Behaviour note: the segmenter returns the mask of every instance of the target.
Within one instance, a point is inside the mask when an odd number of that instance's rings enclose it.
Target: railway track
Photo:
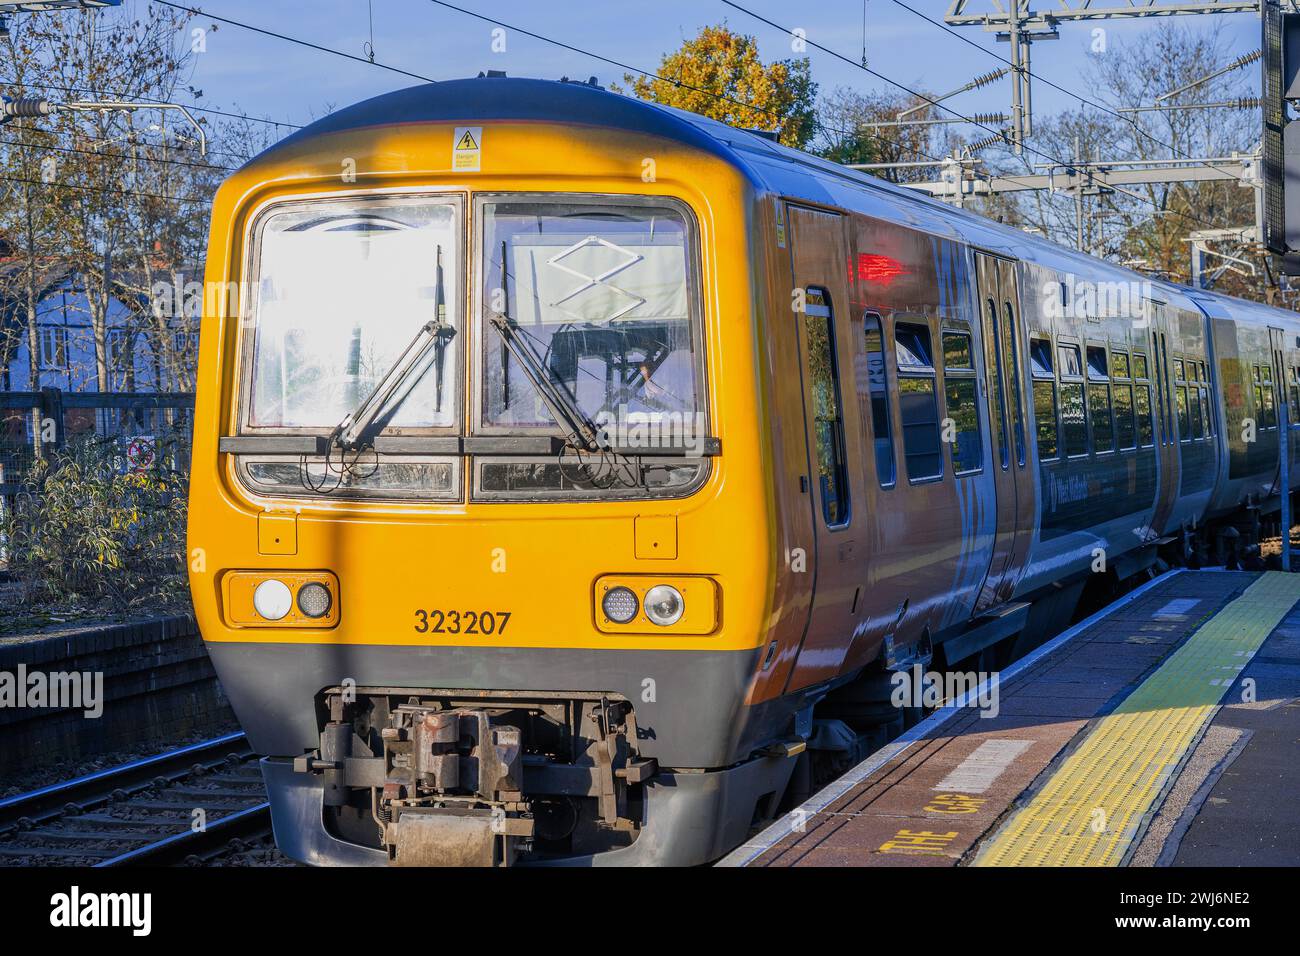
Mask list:
[[[187,862],[206,862],[231,852],[270,840],[270,815],[262,779],[243,732],[223,736],[0,800],[0,866],[73,865],[104,867],[127,865],[174,865]]]

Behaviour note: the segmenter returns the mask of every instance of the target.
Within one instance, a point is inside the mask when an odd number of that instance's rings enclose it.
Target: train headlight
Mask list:
[[[648,635],[660,639],[716,634],[721,622],[721,587],[708,575],[670,575],[606,574],[596,579],[592,593],[592,618],[597,631],[613,635]]]
[[[605,593],[601,603],[602,611],[609,620],[615,623],[624,624],[629,622],[637,615],[639,608],[639,602],[635,593],[630,588],[619,586],[611,589]]]
[[[678,589],[670,585],[656,585],[645,594],[645,614],[652,622],[660,626],[671,626],[680,620],[685,610],[684,597]]]
[[[329,590],[325,585],[318,582],[312,582],[304,585],[298,590],[297,603],[299,610],[306,616],[313,619],[321,618],[328,614],[332,604],[332,597]]]
[[[257,613],[266,620],[277,621],[285,617],[293,607],[293,597],[287,585],[276,579],[267,579],[258,584],[253,594],[253,606]]]

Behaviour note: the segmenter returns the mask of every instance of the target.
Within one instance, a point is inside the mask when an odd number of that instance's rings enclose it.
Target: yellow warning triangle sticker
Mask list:
[[[468,129],[456,144],[454,149],[461,150],[475,150],[479,148]]]

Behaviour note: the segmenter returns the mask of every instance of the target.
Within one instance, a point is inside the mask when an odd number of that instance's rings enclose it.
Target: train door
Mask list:
[[[1168,316],[1165,304],[1154,300],[1147,300],[1152,371],[1156,395],[1156,449],[1158,468],[1158,486],[1151,531],[1158,537],[1165,534],[1179,494],[1181,479],[1181,449],[1177,427],[1177,416],[1172,381],[1172,366],[1168,351]]]
[[[811,574],[813,597],[807,627],[787,687],[792,690],[835,676],[851,643],[853,612],[863,583],[857,571],[865,564],[865,554],[856,553],[855,509],[862,510],[861,482],[852,479],[848,461],[864,461],[856,427],[846,427],[846,413],[851,415],[853,348],[846,268],[849,259],[844,217],[838,214],[787,204],[792,275],[795,287],[795,334],[800,390],[803,400],[803,429],[807,450],[807,469],[800,481],[810,509],[812,534],[805,573]]]
[[[1010,599],[1031,542],[1036,492],[1027,443],[1024,361],[1020,342],[1022,319],[1020,312],[1014,261],[985,253],[975,253],[987,403],[996,498],[996,536],[989,569],[975,609],[978,613]]]

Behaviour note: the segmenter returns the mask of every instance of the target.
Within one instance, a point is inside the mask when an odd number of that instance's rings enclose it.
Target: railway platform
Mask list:
[[[1300,865],[1300,807],[1290,796],[1300,791],[1300,575],[1205,570],[1171,572],[1141,586],[937,711],[720,861],[725,866],[1195,866]]]

